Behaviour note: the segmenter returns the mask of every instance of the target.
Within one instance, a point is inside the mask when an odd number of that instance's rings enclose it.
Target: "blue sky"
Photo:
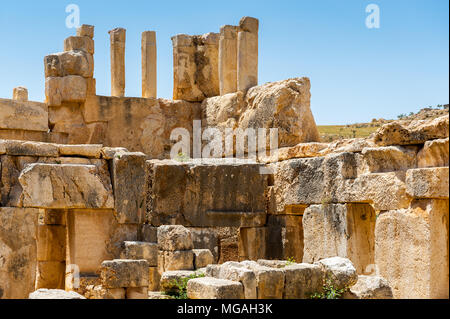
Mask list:
[[[95,76],[97,80],[97,95],[110,95],[110,75],[109,38],[107,31],[115,27],[127,28],[126,61],[126,96],[141,96],[140,43],[141,31],[157,30],[158,60],[158,97],[172,98],[172,47],[170,37],[178,33],[199,34],[218,31],[222,24],[237,24],[242,15],[260,18],[259,83],[264,83],[294,77],[306,76],[311,79],[312,89],[311,108],[318,124],[342,124],[369,121],[373,118],[395,118],[398,114],[412,112],[426,106],[449,103],[449,2],[442,0],[384,0],[380,1],[334,0],[302,1],[298,0],[258,1],[235,0],[219,1],[205,0],[175,1],[105,1],[101,0],[39,1],[23,0],[19,2],[3,1],[0,5],[0,98],[11,98],[13,88],[20,85],[28,87],[30,100],[44,101],[44,78],[43,57],[48,54],[62,51],[64,38],[75,34],[75,29],[66,28],[66,6],[73,3],[80,7],[81,23],[95,25]],[[365,27],[366,7],[371,2],[380,7],[380,29],[369,29]]]

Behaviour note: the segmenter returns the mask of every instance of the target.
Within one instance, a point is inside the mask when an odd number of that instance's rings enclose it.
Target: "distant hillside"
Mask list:
[[[374,119],[369,123],[359,123],[344,125],[332,125],[318,126],[319,133],[323,142],[331,142],[337,140],[348,138],[356,138],[367,137],[383,125],[395,120]],[[409,114],[399,114],[397,121],[408,122],[415,120],[422,120],[436,118],[449,113],[449,104],[439,105],[434,108],[432,107],[423,108],[417,113],[412,112]]]

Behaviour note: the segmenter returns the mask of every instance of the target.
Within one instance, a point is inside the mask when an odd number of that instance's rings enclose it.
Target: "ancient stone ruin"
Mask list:
[[[185,293],[188,298],[241,299],[310,298],[324,293],[324,282],[343,290],[343,298],[449,298],[449,116],[406,123],[394,122],[386,124],[370,137],[321,143],[310,105],[310,80],[305,77],[258,85],[258,19],[244,17],[237,26],[225,25],[218,32],[191,36],[182,34],[173,37],[174,84],[173,101],[156,97],[156,32],[148,31],[142,33],[142,97],[125,97],[125,55],[126,29],[118,28],[110,31],[111,65],[111,96],[96,96],[94,73],[94,26],[83,25],[64,42],[64,51],[44,57],[46,102],[29,102],[27,88],[15,88],[12,100],[0,98],[0,182],[1,190],[0,225],[0,298],[44,298],[139,299],[170,298],[174,294]],[[278,129],[274,145],[268,134],[258,138],[258,150],[269,144],[276,147],[251,159],[250,134],[243,150],[234,144],[234,131]],[[223,136],[213,146],[229,142],[227,154],[211,152],[205,132],[213,127]],[[189,134],[183,153],[171,151],[178,140],[172,133],[180,128]],[[184,281],[186,291],[181,291],[179,283]]]

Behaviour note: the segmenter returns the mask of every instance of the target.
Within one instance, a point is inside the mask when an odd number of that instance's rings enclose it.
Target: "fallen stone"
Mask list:
[[[243,285],[239,282],[209,277],[203,277],[189,280],[187,286],[187,294],[189,299],[244,299],[244,292]]]
[[[245,299],[257,299],[257,281],[255,273],[241,265],[234,262],[227,262],[219,266],[218,270],[213,270],[208,266],[206,273],[209,274],[214,274],[215,278],[230,280],[234,281],[241,282],[244,288],[244,295]]]
[[[300,264],[294,264],[288,265],[283,268],[285,276],[284,294],[283,299],[308,299],[315,293],[321,292],[323,284],[324,274],[320,267],[317,265],[302,263]]]
[[[360,275],[356,284],[350,288],[350,292],[355,295],[357,299],[392,299],[393,297],[392,291],[387,281],[383,278],[379,276],[370,276]]]
[[[114,260],[101,262],[101,275],[102,285],[106,288],[140,287],[148,287],[148,278],[149,272],[148,270],[149,266],[147,260],[129,260],[118,259]]]
[[[330,280],[331,284],[337,289],[349,288],[356,284],[358,277],[356,270],[350,260],[346,258],[338,257],[333,257],[329,258],[323,259],[315,263],[320,266],[324,274],[325,281]]]
[[[29,299],[86,299],[86,298],[79,294],[73,291],[66,291],[58,289],[39,289],[29,295]]]
[[[214,264],[214,257],[209,249],[193,249],[194,257],[194,268],[197,269],[203,268],[210,264]]]
[[[198,273],[196,271],[182,270],[177,270],[175,271],[166,271],[162,273],[160,283],[160,287],[161,291],[163,291],[167,293],[172,293],[178,292],[179,285],[183,279],[192,278]]]
[[[158,227],[157,234],[159,249],[168,251],[185,250],[189,250],[194,248],[193,243],[192,236],[188,228],[180,225],[165,225]]]
[[[284,271],[281,269],[273,268],[262,266],[257,263],[253,261],[244,261],[239,264],[251,270],[255,273],[257,284],[257,292],[258,294],[257,299],[282,299],[283,296],[285,277]]]

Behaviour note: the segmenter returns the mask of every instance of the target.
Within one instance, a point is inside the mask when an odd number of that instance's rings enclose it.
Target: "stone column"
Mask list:
[[[238,43],[237,89],[239,91],[245,91],[258,84],[258,33],[259,23],[258,19],[249,17],[243,17],[239,23]]]
[[[122,28],[117,28],[109,31],[110,37],[110,43],[111,65],[111,96],[122,97],[125,95],[125,52],[126,30]]]
[[[237,91],[237,45],[238,27],[229,25],[226,25],[220,28],[219,53],[219,73],[220,95],[223,95],[228,93],[232,93]]]
[[[146,31],[142,33],[141,51],[142,55],[142,96],[145,98],[157,98],[157,60],[156,37],[156,31]]]

